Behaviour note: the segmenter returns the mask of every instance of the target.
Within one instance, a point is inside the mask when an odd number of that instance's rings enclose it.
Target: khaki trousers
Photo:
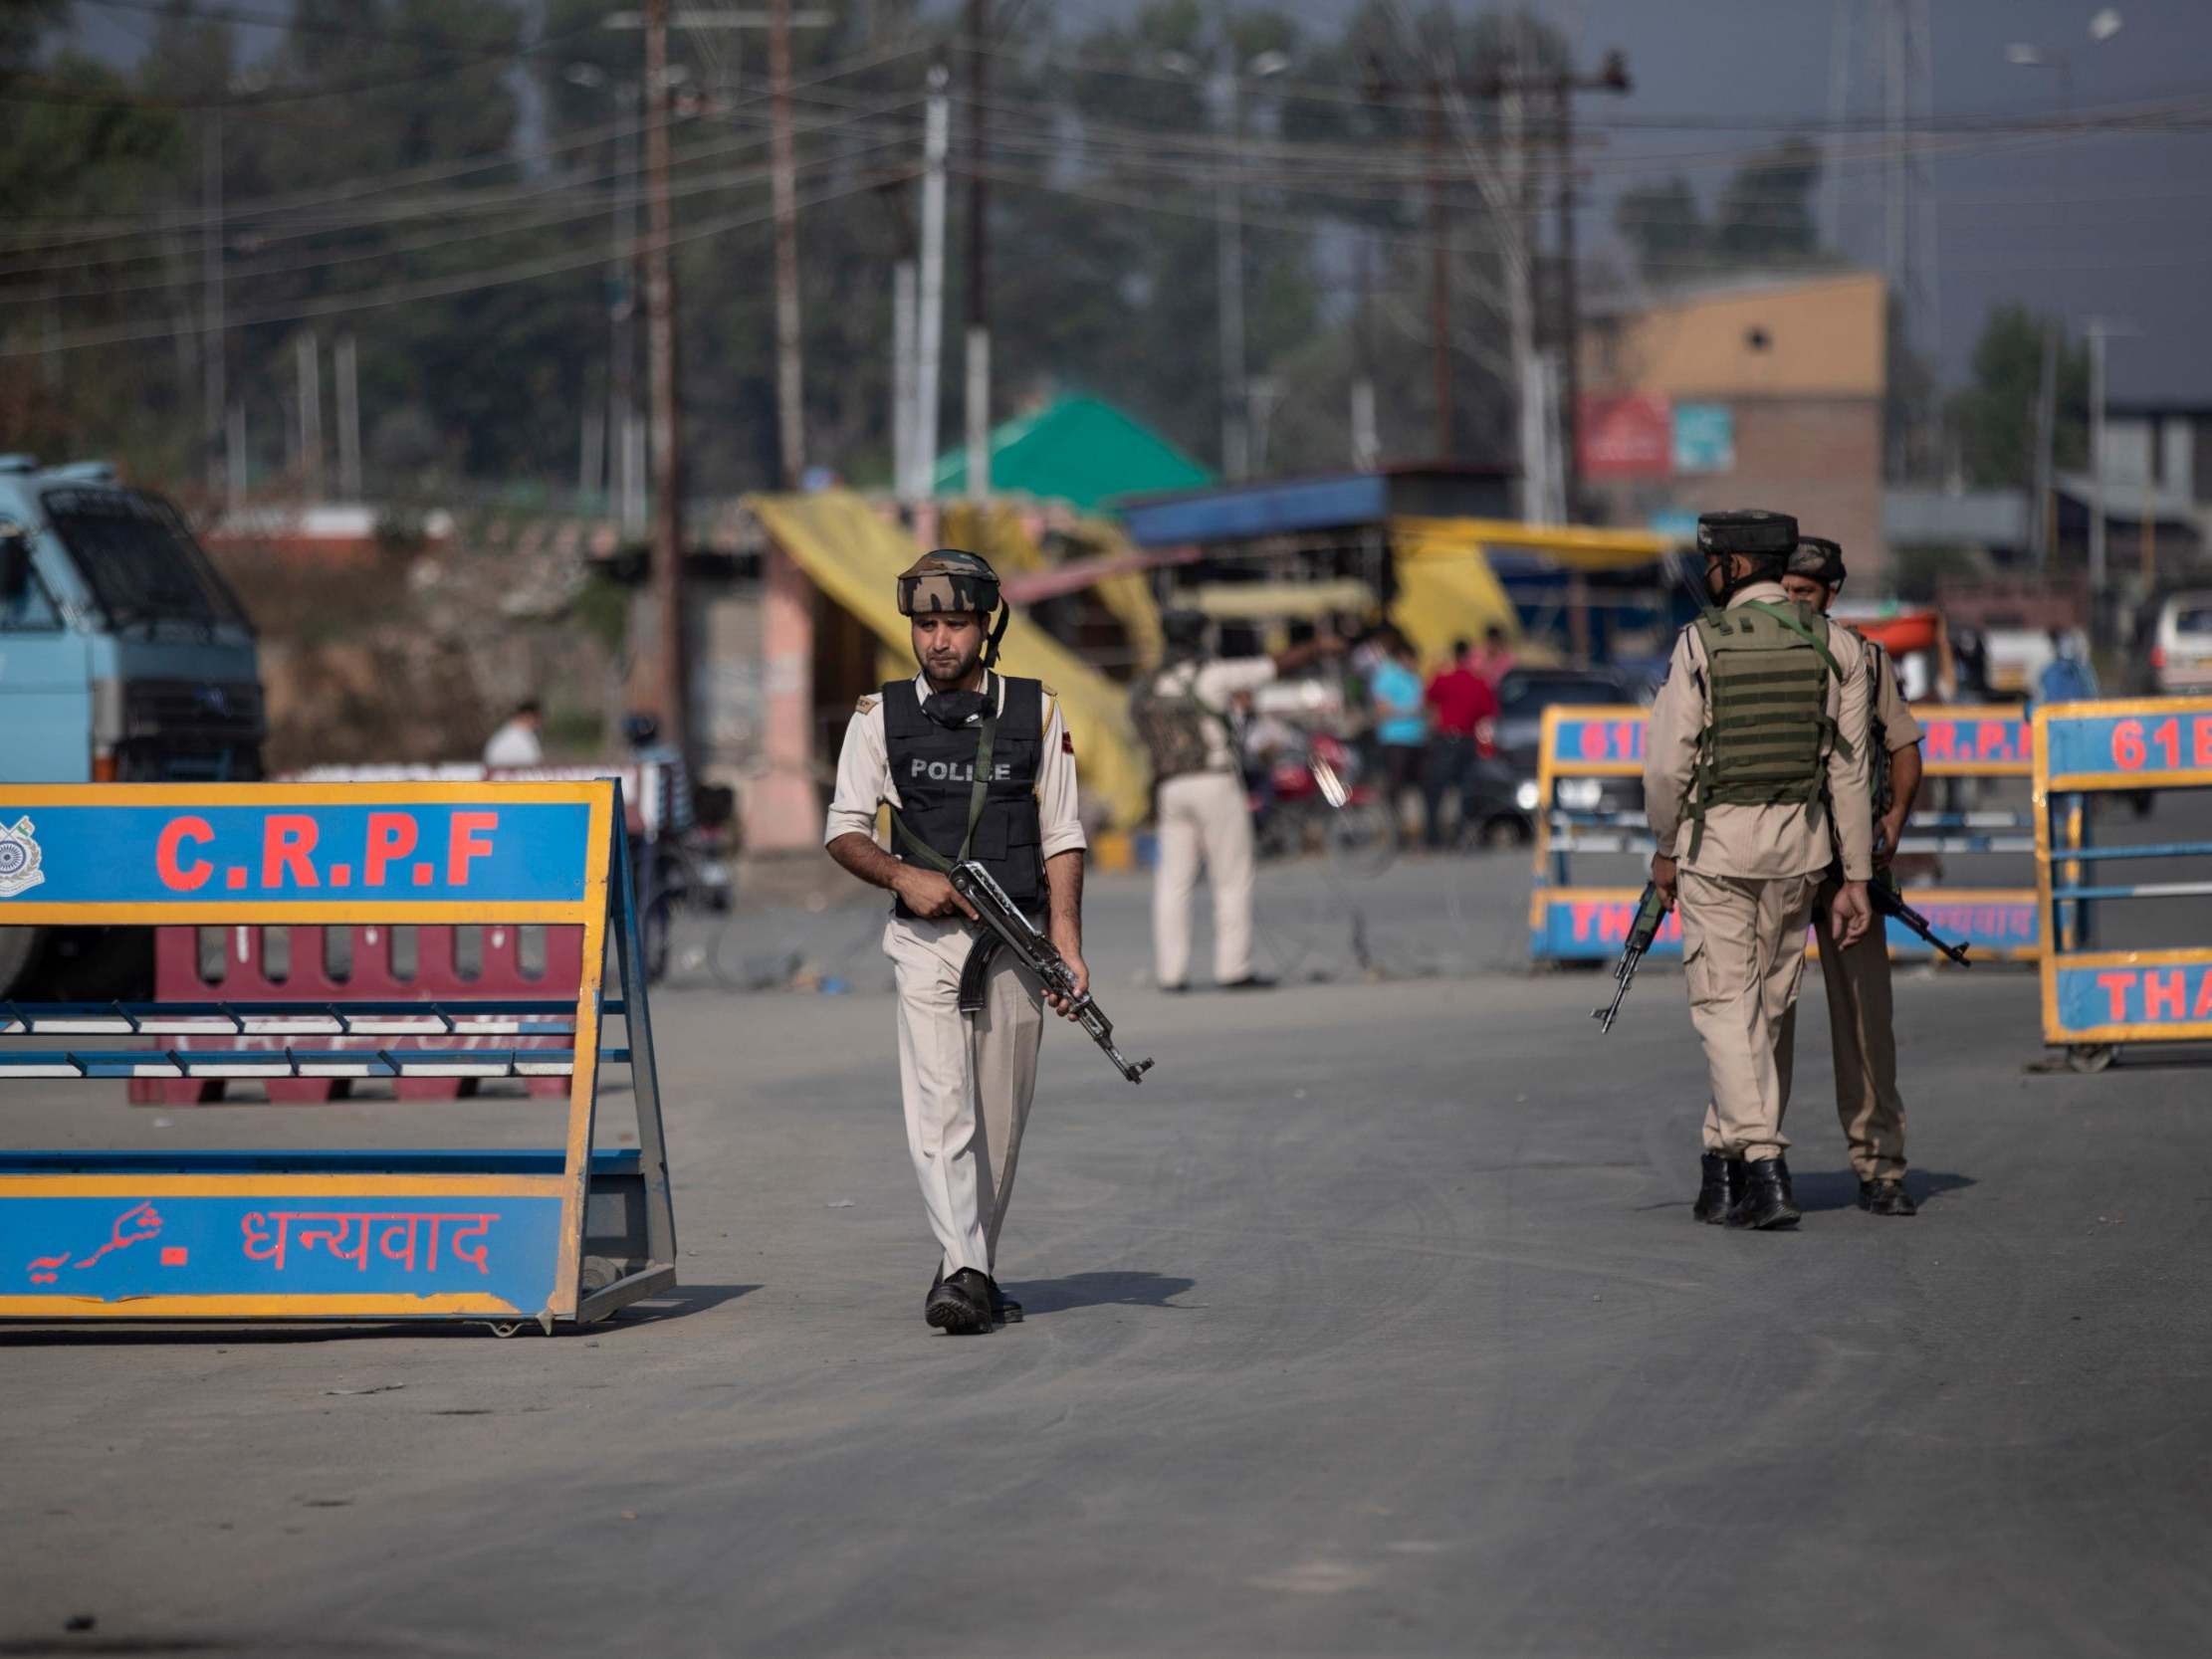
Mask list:
[[[1781,1129],[1788,1102],[1789,1074],[1783,1039],[1802,973],[1806,933],[1819,874],[1769,879],[1724,877],[1683,870],[1678,877],[1685,974],[1693,1021],[1706,1053],[1712,1091],[1702,1133],[1704,1149],[1756,1160],[1780,1155],[1789,1143]]]
[[[1013,1184],[1019,1144],[1033,1098],[1043,1019],[1041,993],[1002,950],[990,971],[986,1007],[971,1018],[956,1006],[960,974],[974,939],[965,923],[893,919],[886,929],[883,946],[895,969],[901,1085],[909,1148],[931,1226],[941,1246],[946,1275],[971,1268],[992,1276],[995,1249]]]
[[[1824,883],[1816,898],[1813,921],[1829,1007],[1837,1105],[1855,1172],[1864,1180],[1901,1179],[1905,1173],[1904,1111],[1896,1080],[1891,966],[1880,925],[1849,950],[1836,945],[1828,908],[1838,890],[1833,882]],[[1785,1023],[1779,1058],[1787,1097],[1794,1042],[1795,1005]]]
[[[1249,806],[1241,780],[1229,772],[1204,772],[1169,778],[1158,789],[1158,851],[1153,911],[1157,984],[1178,985],[1188,982],[1190,961],[1190,907],[1195,893],[1202,854],[1213,895],[1216,981],[1224,984],[1251,976],[1253,842]]]

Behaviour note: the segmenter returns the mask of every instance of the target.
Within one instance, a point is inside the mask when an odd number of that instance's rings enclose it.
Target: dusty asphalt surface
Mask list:
[[[2212,1617],[2208,1071],[2141,1060],[2097,1078],[2042,1074],[2031,976],[1908,974],[1900,995],[1918,1219],[1859,1214],[1830,1104],[1820,977],[1808,974],[1794,1163],[1808,1218],[1796,1235],[1745,1237],[1689,1222],[1702,1076],[1676,973],[1651,971],[1604,1042],[1587,1016],[1602,977],[1491,975],[1166,999],[1140,987],[1142,889],[1097,880],[1092,957],[1130,1047],[1161,1062],[1132,1090],[1071,1030],[1052,1032],[1000,1275],[1030,1319],[983,1340],[937,1337],[918,1317],[932,1259],[897,1121],[890,1006],[870,979],[847,997],[677,990],[658,1001],[685,1287],[586,1334],[497,1342],[480,1331],[0,1332],[0,1652],[857,1654],[2103,1655],[2200,1652]],[[0,1119],[12,1144],[550,1143],[546,1103],[229,1107],[157,1117],[102,1087],[27,1088]],[[1392,878],[1402,898],[1460,874],[1418,864]],[[1526,892],[1519,860],[1498,862],[1499,893]],[[1511,944],[1511,909],[1481,924]]]

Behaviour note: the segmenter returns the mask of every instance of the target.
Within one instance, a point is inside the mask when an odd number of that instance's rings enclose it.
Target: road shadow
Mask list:
[[[587,1328],[595,1332],[655,1325],[709,1311],[763,1288],[756,1284],[710,1285],[678,1285],[619,1309],[603,1325]]]
[[[1848,1169],[1833,1171],[1790,1172],[1797,1206],[1806,1213],[1857,1208],[1859,1184],[1855,1171]],[[1933,1198],[1977,1184],[1975,1178],[1956,1173],[1910,1169],[1905,1178],[1906,1192],[1917,1205],[1925,1206]]]
[[[1112,1305],[1166,1308],[1178,1306],[1170,1299],[1194,1289],[1195,1280],[1141,1271],[1077,1273],[1053,1280],[1003,1285],[1004,1293],[1022,1304],[1025,1318],[1082,1308]]]
[[[241,1324],[114,1326],[71,1325],[0,1327],[0,1348],[58,1347],[205,1347],[236,1348],[265,1346],[397,1340],[482,1340],[490,1334],[486,1319],[470,1319],[448,1323]],[[680,1285],[619,1310],[609,1319],[587,1326],[558,1325],[555,1332],[564,1339],[579,1333],[594,1338],[707,1311],[762,1288],[757,1285]],[[541,1335],[535,1323],[525,1323],[518,1337]]]

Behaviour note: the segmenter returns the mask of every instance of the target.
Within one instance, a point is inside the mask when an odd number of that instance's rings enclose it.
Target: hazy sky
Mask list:
[[[2103,44],[2092,44],[2088,24],[2101,7],[2081,0],[1925,0],[1931,28],[1929,80],[1935,118],[2060,112],[2061,76],[2007,63],[2007,45],[2020,41],[2069,56],[2073,107],[2081,112],[2155,100],[2191,101],[2171,121],[2185,128],[2149,136],[2091,135],[2058,139],[1977,133],[1945,134],[1931,164],[1933,255],[1925,267],[1940,304],[1914,325],[1919,343],[1937,350],[1945,381],[1958,381],[1989,307],[2014,299],[2079,321],[2099,313],[2141,330],[2110,346],[2112,396],[2212,402],[2212,330],[2201,323],[2212,250],[2212,0],[2127,0],[2116,7],[2124,25]],[[1629,97],[1584,100],[1586,125],[1682,115],[1828,124],[1839,13],[1854,21],[1856,50],[1847,53],[1853,121],[1871,121],[1880,109],[1879,26],[1885,0],[1540,0],[1535,8],[1570,35],[1591,64],[1609,47],[1625,50],[1637,88]],[[1609,130],[1588,159],[1594,176],[1584,246],[1606,246],[1612,196],[1627,185],[1682,170],[1709,194],[1742,154],[1780,133],[1635,126]],[[1832,232],[1855,259],[1879,266],[1883,256],[1882,170],[1875,134],[1853,132],[1834,141],[1856,152],[1840,163],[1842,213]],[[148,21],[143,15],[80,5],[80,39],[118,57],[130,56]],[[1056,18],[1062,33],[1132,10],[1141,0],[1027,0],[1026,19]],[[1354,9],[1351,0],[1277,0],[1316,28],[1331,29]],[[258,9],[279,10],[285,0],[257,0]]]

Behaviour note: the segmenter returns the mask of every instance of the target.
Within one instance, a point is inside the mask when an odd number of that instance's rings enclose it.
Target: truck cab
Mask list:
[[[210,562],[176,510],[158,497],[120,487],[107,463],[86,463],[42,469],[29,456],[0,456],[0,783],[255,779],[260,776],[264,718],[253,631],[241,603]],[[0,995],[37,951],[32,930],[0,928]]]

